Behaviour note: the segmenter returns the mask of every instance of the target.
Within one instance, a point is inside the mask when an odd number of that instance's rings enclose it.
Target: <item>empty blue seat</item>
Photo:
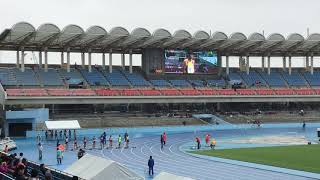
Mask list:
[[[170,83],[169,85],[168,81],[161,79],[159,80],[150,80],[150,83],[156,87],[170,87]]]
[[[185,80],[169,80],[169,81],[173,86],[180,87],[188,87],[191,85]]]
[[[260,74],[269,85],[271,87],[286,87],[286,83],[285,82],[282,78],[280,73],[276,72],[271,72],[269,76],[266,72],[260,72]]]
[[[56,69],[52,69],[50,67],[46,73],[43,69],[36,69],[35,71],[38,73],[40,82],[45,86],[62,86],[64,85],[62,80]]]
[[[289,86],[296,86],[294,87],[301,86],[306,86],[306,82],[301,75],[297,72],[292,72],[290,76],[288,73],[284,72],[283,75],[284,78],[287,82]]]
[[[305,72],[304,75],[304,76],[309,83],[312,87],[320,87],[320,73],[319,71],[315,71],[314,70],[313,75],[309,72]]]
[[[89,84],[89,85],[93,86],[97,86],[100,85],[105,86],[109,85],[106,79],[97,69],[93,67],[91,72],[87,71],[89,70],[84,69],[80,69],[80,71],[83,76]]]
[[[254,71],[250,71],[248,75],[246,72],[240,72],[240,74],[242,78],[248,86],[256,85],[258,84],[264,86],[266,86],[266,84],[265,80],[259,75],[260,74]]]
[[[149,86],[149,84],[144,78],[142,75],[135,73],[130,73],[126,71],[121,72],[123,73],[133,86],[137,86],[141,87],[145,86]]]
[[[125,77],[118,69],[114,68],[112,72],[112,73],[107,72],[109,71],[103,70],[102,71],[103,73],[106,78],[110,83],[113,86],[130,86],[130,83],[129,82]]]
[[[40,84],[38,80],[35,75],[34,71],[30,68],[25,68],[25,70],[23,73],[20,69],[14,68],[15,69],[11,69],[15,75],[16,76],[17,84],[17,85],[22,86],[40,86]]]
[[[9,68],[0,68],[0,83],[5,86],[16,86],[17,84],[17,82],[13,73],[14,72],[11,72]]]
[[[226,85],[226,84],[225,80],[221,79],[219,80],[207,80],[208,86],[215,87],[225,87]]]

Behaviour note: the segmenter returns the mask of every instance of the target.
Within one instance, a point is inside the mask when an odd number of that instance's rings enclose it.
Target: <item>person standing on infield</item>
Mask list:
[[[148,161],[149,173],[150,177],[152,175],[153,177],[154,173],[154,169],[153,171],[154,164],[154,161],[151,155]]]

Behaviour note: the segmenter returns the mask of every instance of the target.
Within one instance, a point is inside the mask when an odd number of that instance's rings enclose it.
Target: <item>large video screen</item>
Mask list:
[[[215,72],[215,70],[218,64],[217,63],[217,55],[215,51],[198,51],[190,52],[186,50],[165,50],[165,71],[166,73],[191,74],[209,74]]]

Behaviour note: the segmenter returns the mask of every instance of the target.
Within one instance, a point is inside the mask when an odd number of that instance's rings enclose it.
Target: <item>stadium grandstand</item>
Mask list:
[[[256,109],[266,109],[276,106],[280,109],[288,107],[293,104],[295,110],[307,107],[314,107],[320,100],[320,70],[314,66],[314,61],[320,57],[320,34],[311,34],[305,38],[301,34],[293,33],[286,37],[277,33],[272,34],[267,37],[259,33],[253,33],[248,36],[236,31],[229,36],[222,32],[216,32],[212,34],[200,30],[192,34],[185,30],[178,30],[172,33],[165,29],[160,29],[150,32],[144,28],[137,28],[130,32],[122,27],[115,27],[108,31],[100,26],[92,26],[85,30],[81,27],[76,25],[68,25],[61,29],[53,24],[43,24],[36,28],[32,24],[25,22],[20,22],[2,31],[0,35],[0,51],[16,51],[16,63],[0,64],[0,96],[3,132],[5,136],[27,136],[28,131],[43,130],[43,119],[37,120],[39,114],[44,112],[26,113],[23,117],[3,115],[11,111],[19,111],[32,108],[47,108],[49,115],[45,119],[79,120],[82,127],[89,128],[122,127],[176,125],[187,124],[191,125],[208,123],[192,117],[192,113],[220,112],[232,121],[228,113],[221,110],[232,111],[245,111],[246,107],[251,110]],[[25,52],[38,52],[38,62],[33,64],[26,64]],[[291,61],[295,57],[303,57],[306,66],[302,68],[294,68]],[[51,64],[48,53],[61,53],[61,64]],[[271,57],[281,57],[283,68],[271,67]],[[81,54],[81,64],[71,64],[71,53]],[[101,54],[101,65],[92,64],[92,54]],[[133,66],[133,57],[137,54],[141,55],[141,66]],[[236,57],[240,67],[230,67],[230,57]],[[261,61],[261,67],[251,67],[252,59]],[[120,55],[120,66],[114,65],[114,54]],[[71,179],[70,175],[61,173],[62,179]],[[36,120],[30,120],[29,116],[34,116]],[[127,56],[129,65],[125,64]]]

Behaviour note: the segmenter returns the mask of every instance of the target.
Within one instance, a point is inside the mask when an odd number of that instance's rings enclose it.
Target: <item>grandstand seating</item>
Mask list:
[[[122,72],[125,76],[130,82],[133,86],[138,87],[148,86],[150,85],[144,78],[144,77],[136,73],[130,73],[127,71],[122,71]]]
[[[22,72],[20,69],[14,68],[12,69],[11,69],[15,75],[17,81],[17,85],[20,86],[38,86],[40,85],[38,80],[35,75],[34,71],[30,68],[25,68],[25,72]]]
[[[48,94],[45,89],[38,89],[34,88],[36,89],[7,89],[7,91],[6,91],[9,96],[47,96]]]
[[[255,90],[257,95],[274,95],[274,91],[271,89],[262,89],[260,88]]]
[[[320,89],[314,89],[315,94],[320,95]]]
[[[240,75],[236,72],[230,72],[229,76],[229,80],[234,81],[242,81],[242,79]]]
[[[65,69],[61,69],[60,68],[59,73],[62,77],[65,82],[70,85],[73,84],[79,84],[84,82],[84,79],[83,78],[77,69],[75,69],[71,68],[69,73]]]
[[[64,84],[56,70],[54,69],[49,68],[47,72],[41,69],[37,69],[34,71],[38,74],[39,80],[40,81],[42,85],[47,86],[63,86]]]
[[[199,91],[204,95],[218,95],[218,92],[214,89],[200,89]]]
[[[158,87],[170,87],[170,83],[169,85],[168,81],[161,79],[159,80],[150,80],[150,82],[153,86]]]
[[[113,73],[109,73],[109,72],[105,70],[101,70],[104,75],[108,81],[111,85],[117,87],[130,86],[130,83],[129,82],[123,74],[118,69],[114,68],[112,72]]]
[[[189,80],[190,84],[194,87],[205,87],[206,86],[206,82],[202,80]]]
[[[280,73],[276,72],[271,72],[269,76],[266,72],[260,72],[260,74],[270,87],[286,87],[286,83],[285,82],[282,78]]]
[[[256,94],[255,90],[251,89],[236,89],[236,92],[240,95],[255,95]]]
[[[197,95],[201,95],[203,94],[199,91],[195,89],[180,89],[181,94],[184,95],[195,95],[193,96]]]
[[[115,96],[119,95],[118,91],[113,89],[96,89],[95,92],[97,95],[102,96]]]
[[[320,87],[320,71],[314,71],[313,76],[310,72],[306,72],[303,74],[305,78],[312,87]]]
[[[217,94],[222,95],[237,95],[237,92],[235,90],[231,89],[216,89]]]
[[[139,96],[140,94],[139,90],[137,89],[121,89],[123,90],[118,90],[119,94],[123,96]]]
[[[159,91],[163,94],[161,95],[170,96],[175,96],[180,95],[182,94],[178,91],[180,90],[174,89],[162,89]]]
[[[161,92],[159,90],[149,89],[141,89],[139,90],[143,96],[157,96],[161,95]]]
[[[219,80],[207,80],[208,86],[213,87],[225,87],[226,85],[226,84],[225,80],[221,79]]]
[[[80,69],[80,71],[83,76],[89,84],[91,86],[108,86],[109,84],[105,78],[97,69],[93,67],[91,72],[87,71],[89,70],[84,69]]]
[[[49,95],[54,96],[92,96],[96,95],[94,91],[90,89],[49,89],[47,90]]]
[[[286,89],[282,88],[278,89],[274,89],[275,93],[275,94],[280,95],[294,95],[295,93],[295,91],[291,89],[287,89],[286,87]]]
[[[295,94],[302,95],[314,95],[315,93],[316,92],[312,89],[306,88],[302,88],[304,89],[295,89],[293,90],[297,93]]]
[[[16,78],[15,77],[12,71],[8,68],[0,68],[0,80],[2,85],[7,86],[16,86],[17,84]]]
[[[250,87],[257,86],[266,86],[266,82],[265,81],[258,73],[254,71],[250,71],[248,75],[246,72],[240,72],[240,74],[242,78],[248,86],[252,86]]]
[[[169,80],[169,81],[173,86],[178,87],[191,87],[191,85],[185,80]]]
[[[282,74],[284,78],[287,82],[289,86],[296,87],[307,86],[307,83],[306,82],[301,75],[297,72],[292,72],[290,76],[289,74],[285,72],[283,73]]]

